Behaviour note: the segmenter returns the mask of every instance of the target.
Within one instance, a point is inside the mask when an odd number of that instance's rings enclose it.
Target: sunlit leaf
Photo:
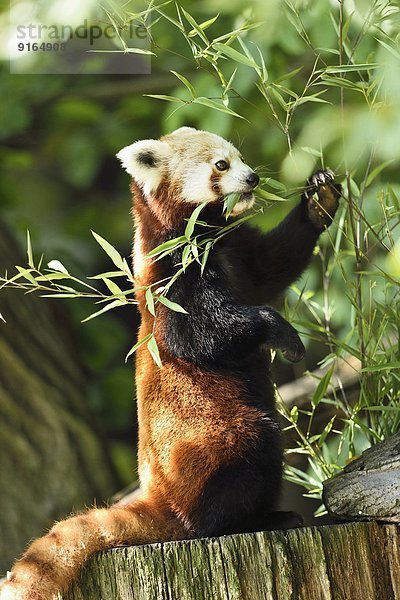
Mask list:
[[[94,313],[93,313],[84,319],[83,318],[82,323],[86,322],[93,319],[102,314],[118,307],[123,305],[124,304],[121,300],[117,299],[116,299],[102,308],[102,309]]]
[[[362,372],[375,372],[388,370],[393,369],[400,369],[400,361],[396,361],[394,362],[390,362],[383,364],[373,365],[367,366],[361,369]]]
[[[255,195],[261,198],[270,202],[285,202],[288,200],[277,195],[262,189],[258,188],[254,191]]]
[[[145,296],[147,307],[150,313],[154,316],[155,316],[155,311],[154,300],[152,292],[150,286],[146,291]]]
[[[221,43],[217,42],[212,44],[214,48],[225,56],[241,64],[251,67],[259,72],[261,67],[256,63],[254,59],[250,58],[245,54],[243,54],[231,47]]]
[[[393,163],[394,159],[390,159],[390,160],[384,162],[379,165],[374,169],[371,172],[368,176],[365,185],[365,187],[369,187],[369,186],[378,175],[388,166],[392,163]]]
[[[203,202],[195,208],[188,221],[185,229],[184,236],[189,242],[193,233],[196,222],[198,217],[207,204],[207,202]]]
[[[214,109],[219,111],[239,118],[244,119],[242,116],[229,108],[218,102],[205,97],[198,97],[193,100],[193,103],[203,105]]]
[[[227,219],[230,215],[235,206],[240,200],[241,194],[239,193],[232,193],[228,195],[227,195],[224,200],[223,212],[224,212],[226,217]]]
[[[184,236],[180,236],[169,240],[161,244],[152,250],[147,254],[148,257],[152,257],[165,252],[171,252],[182,245],[182,244],[187,242],[187,238]]]
[[[201,261],[201,274],[203,274],[208,258],[211,249],[214,241],[210,240],[206,242],[204,250]]]
[[[125,358],[125,362],[127,362],[127,361],[132,354],[135,353],[138,348],[149,340],[153,335],[154,334],[150,333],[140,340],[130,349]]]
[[[324,69],[324,73],[342,73],[358,71],[363,71],[372,69],[376,69],[382,66],[376,63],[372,63],[370,64],[355,64],[345,65],[329,66]]]
[[[124,296],[125,291],[124,293],[123,291],[116,283],[111,280],[107,278],[103,277],[103,280],[105,284],[112,294],[116,296],[120,296],[120,299],[125,303],[126,303],[126,299]],[[130,293],[130,290],[127,292]]]
[[[171,74],[172,72],[185,86],[189,91],[190,94],[192,98],[195,98],[196,94],[195,90],[193,86],[188,80],[188,79],[181,74],[173,70],[171,70]]]
[[[123,270],[125,269],[125,265],[123,259],[119,253],[108,241],[103,238],[98,234],[92,230],[90,231],[98,243],[103,249],[117,267]]]
[[[324,443],[328,435],[331,431],[335,420],[336,419],[336,415],[334,415],[325,427],[321,434],[318,442],[318,446],[321,447]]]
[[[220,13],[219,12],[216,16],[209,19],[199,24],[198,25],[201,30],[204,31],[212,25],[219,17]],[[197,34],[197,31],[194,29],[188,33],[188,37],[192,37]]]
[[[38,283],[35,278],[32,274],[32,269],[27,269],[19,266],[15,266],[19,273],[19,276],[15,276],[11,281],[21,277],[25,278],[28,281],[35,286],[38,286]]]
[[[180,305],[170,300],[165,296],[160,296],[158,297],[158,301],[164,305],[172,311],[181,313],[188,314],[186,310]]]
[[[181,104],[185,104],[185,101],[179,98],[167,95],[157,94],[144,94],[145,97],[148,97],[177,103]]]
[[[149,340],[147,344],[147,347],[153,359],[157,366],[161,368],[162,364],[161,360],[157,343],[155,338],[153,334]]]
[[[49,262],[47,266],[52,270],[57,271],[66,275],[69,275],[69,273],[65,266],[58,260],[53,260]]]
[[[203,30],[193,17],[181,6],[180,8],[185,17],[190,24],[202,40],[207,44],[210,42],[204,33]]]
[[[318,406],[320,402],[325,395],[331,380],[334,369],[334,364],[325,374],[320,380],[316,389],[311,399],[311,402],[314,408]]]
[[[32,268],[34,268],[35,267],[34,263],[33,252],[32,247],[30,233],[28,229],[27,232],[27,249],[28,265]]]

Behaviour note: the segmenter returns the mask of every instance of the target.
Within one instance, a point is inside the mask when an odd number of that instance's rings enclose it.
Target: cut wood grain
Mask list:
[[[205,539],[114,549],[97,555],[91,560],[69,592],[63,596],[63,600],[400,600],[400,542],[399,528],[395,525],[382,525],[374,523],[351,523],[349,524],[298,529],[289,531],[262,532]]]

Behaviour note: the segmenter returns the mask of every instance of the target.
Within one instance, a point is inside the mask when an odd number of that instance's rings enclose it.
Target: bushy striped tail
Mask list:
[[[48,534],[34,541],[7,576],[7,580],[0,589],[0,600],[52,600],[54,594],[65,591],[76,577],[84,564],[96,552],[121,545],[135,545],[184,538],[182,528],[173,516],[158,508],[150,500],[144,499],[122,507],[117,506],[106,509],[93,509],[55,524]]]

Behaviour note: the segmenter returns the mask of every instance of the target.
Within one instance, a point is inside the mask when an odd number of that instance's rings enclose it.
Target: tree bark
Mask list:
[[[117,485],[112,467],[107,457],[101,437],[93,428],[93,418],[85,404],[87,382],[75,353],[68,346],[62,332],[65,328],[63,314],[58,322],[44,299],[32,294],[25,295],[21,290],[5,290],[0,292],[0,311],[8,323],[0,322],[0,476],[1,488],[0,511],[0,573],[4,573],[32,537],[38,536],[55,520],[76,509],[93,502],[93,496],[103,500],[115,491]],[[13,271],[14,263],[25,264],[11,236],[0,221],[0,272]]]
[[[397,526],[368,523],[351,524],[298,529],[285,532],[278,531],[228,536],[223,537],[116,549],[99,554],[93,558],[69,592],[63,596],[64,600],[304,600],[392,600],[400,598],[400,561],[399,530]]]
[[[363,519],[369,519],[400,523],[400,431],[383,442],[364,451],[361,457],[348,464],[340,474],[324,482],[324,492],[323,497],[324,503],[329,513],[333,518],[346,520]]]

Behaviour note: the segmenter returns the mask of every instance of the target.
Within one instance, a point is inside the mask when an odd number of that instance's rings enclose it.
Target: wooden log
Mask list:
[[[339,525],[307,528],[288,531],[263,532],[206,539],[113,549],[93,557],[69,592],[58,599],[71,600],[394,600],[400,599],[400,533],[397,525],[383,525],[375,523],[351,523]]]
[[[328,512],[333,518],[346,520],[363,519],[369,519],[400,523],[400,431],[383,442],[364,451],[361,457],[348,464],[340,474],[324,482],[324,490],[323,499]]]

